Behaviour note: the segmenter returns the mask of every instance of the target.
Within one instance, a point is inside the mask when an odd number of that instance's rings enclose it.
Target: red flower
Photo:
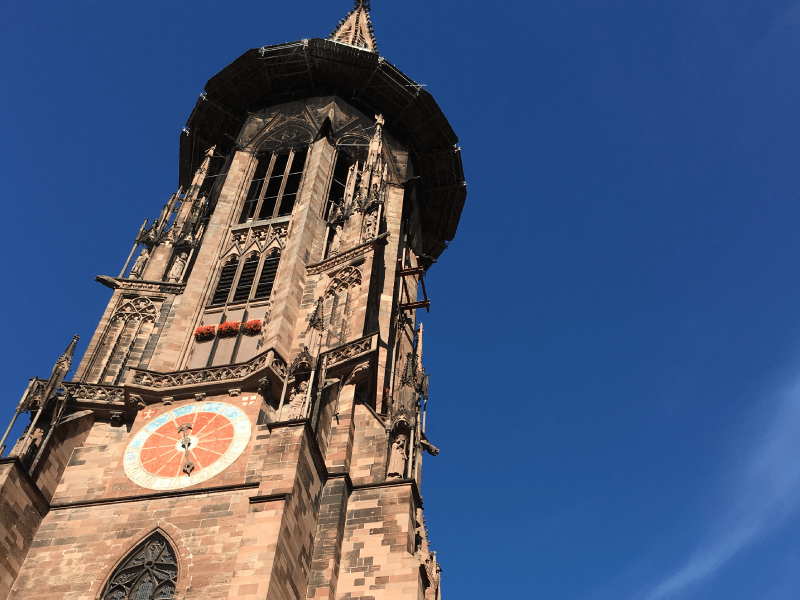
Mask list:
[[[258,335],[262,330],[262,320],[250,320],[242,325],[242,331],[245,335],[252,336]]]
[[[226,338],[235,337],[238,335],[241,324],[240,322],[232,321],[226,321],[218,326],[217,331],[220,338]]]
[[[197,342],[204,342],[212,340],[215,336],[215,326],[210,325],[208,326],[201,326],[196,329],[194,334]]]

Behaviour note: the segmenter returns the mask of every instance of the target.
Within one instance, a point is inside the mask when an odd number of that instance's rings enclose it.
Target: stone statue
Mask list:
[[[302,412],[305,401],[308,388],[308,382],[303,381],[296,386],[289,402],[287,420],[295,420],[303,418]]]
[[[392,478],[403,478],[405,475],[406,462],[408,457],[406,449],[407,447],[407,438],[404,434],[399,434],[393,442],[390,453],[389,464],[387,472],[387,477]]]
[[[365,215],[363,225],[363,230],[364,234],[363,238],[365,242],[370,241],[375,238],[377,227],[377,221],[376,214],[372,212]]]
[[[336,224],[335,228],[329,251],[329,256],[332,256],[336,254],[340,251],[342,234],[342,224]]]
[[[149,250],[145,247],[137,258],[130,272],[129,278],[134,279],[141,279],[144,269],[149,258]]]
[[[168,275],[168,282],[180,282],[182,276],[188,259],[188,254],[184,251],[180,256],[175,259]]]

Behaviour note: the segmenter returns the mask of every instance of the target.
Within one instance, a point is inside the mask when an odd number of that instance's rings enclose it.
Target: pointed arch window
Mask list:
[[[307,149],[298,152],[292,151],[276,154],[270,153],[259,155],[257,164],[239,220],[240,224],[256,220],[261,221],[291,215],[302,178],[307,156]]]
[[[168,600],[174,597],[177,583],[178,568],[175,551],[165,537],[160,532],[155,532],[139,545],[120,563],[107,582],[100,600]]]
[[[273,288],[280,261],[280,254],[277,250],[273,250],[266,258],[254,253],[243,262],[240,269],[238,259],[234,258],[222,267],[217,285],[211,301],[211,306],[224,305],[230,300],[232,304],[243,303],[249,300],[266,300],[270,298]],[[232,299],[230,293],[233,289]]]
[[[242,302],[249,299],[252,287],[260,261],[260,257],[255,255],[244,262],[237,284],[233,299],[233,303]]]

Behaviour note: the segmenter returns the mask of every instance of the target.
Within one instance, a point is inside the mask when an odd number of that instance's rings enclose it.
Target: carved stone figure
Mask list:
[[[374,211],[365,215],[363,225],[363,238],[364,242],[373,240],[376,236],[377,230],[377,217]]]
[[[377,183],[373,183],[372,187],[370,192],[369,199],[370,202],[374,201],[378,201],[380,195],[379,188]]]
[[[144,269],[149,258],[149,252],[147,248],[143,248],[140,254],[137,258],[130,272],[129,278],[134,279],[141,279]]]
[[[335,228],[329,251],[329,257],[339,253],[341,247],[342,231],[342,224],[336,224]]]
[[[387,474],[387,478],[401,478],[405,476],[405,472],[407,457],[407,437],[403,434],[399,434],[392,443]]]
[[[303,418],[302,412],[308,388],[308,383],[304,380],[296,386],[289,402],[287,420],[294,420]]]
[[[180,256],[175,259],[168,275],[168,282],[180,282],[185,268],[187,263],[188,258],[188,254],[184,251]]]

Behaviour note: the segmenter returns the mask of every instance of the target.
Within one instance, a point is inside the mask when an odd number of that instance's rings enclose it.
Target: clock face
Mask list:
[[[174,409],[155,418],[133,437],[125,452],[123,463],[126,475],[135,483],[144,488],[158,490],[182,488],[201,483],[220,473],[239,457],[249,442],[251,430],[249,418],[240,408],[221,402],[199,402]]]

